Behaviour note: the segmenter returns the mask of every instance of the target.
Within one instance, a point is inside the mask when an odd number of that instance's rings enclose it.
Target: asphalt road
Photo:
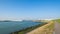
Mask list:
[[[60,23],[56,22],[55,23],[55,28],[54,26],[55,29],[54,34],[60,34]]]

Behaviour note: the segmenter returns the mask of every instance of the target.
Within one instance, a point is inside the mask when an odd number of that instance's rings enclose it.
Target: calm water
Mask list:
[[[18,31],[29,27],[35,26],[40,24],[42,23],[38,23],[30,21],[25,21],[27,22],[23,21],[25,22],[0,22],[0,34],[8,34],[12,32]]]

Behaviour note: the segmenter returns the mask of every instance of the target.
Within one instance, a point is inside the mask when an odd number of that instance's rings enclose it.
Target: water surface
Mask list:
[[[11,34],[9,33],[14,32],[25,29],[26,28],[34,26],[41,24],[43,23],[34,22],[30,21],[23,21],[21,22],[0,22],[0,34]]]

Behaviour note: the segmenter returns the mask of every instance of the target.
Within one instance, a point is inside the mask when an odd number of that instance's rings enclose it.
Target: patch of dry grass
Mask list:
[[[26,33],[29,34],[53,34],[54,27],[54,23],[55,22],[51,21],[49,23],[41,27],[37,27],[39,28],[33,30],[33,31]]]

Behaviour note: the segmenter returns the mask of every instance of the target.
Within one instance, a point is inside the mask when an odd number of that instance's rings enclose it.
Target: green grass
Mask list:
[[[60,23],[60,19],[55,20]]]
[[[54,21],[55,23],[55,21],[59,23],[60,23],[60,19],[56,19],[51,21]]]
[[[59,23],[60,23],[60,19],[56,19],[52,21],[56,22],[55,21]]]

